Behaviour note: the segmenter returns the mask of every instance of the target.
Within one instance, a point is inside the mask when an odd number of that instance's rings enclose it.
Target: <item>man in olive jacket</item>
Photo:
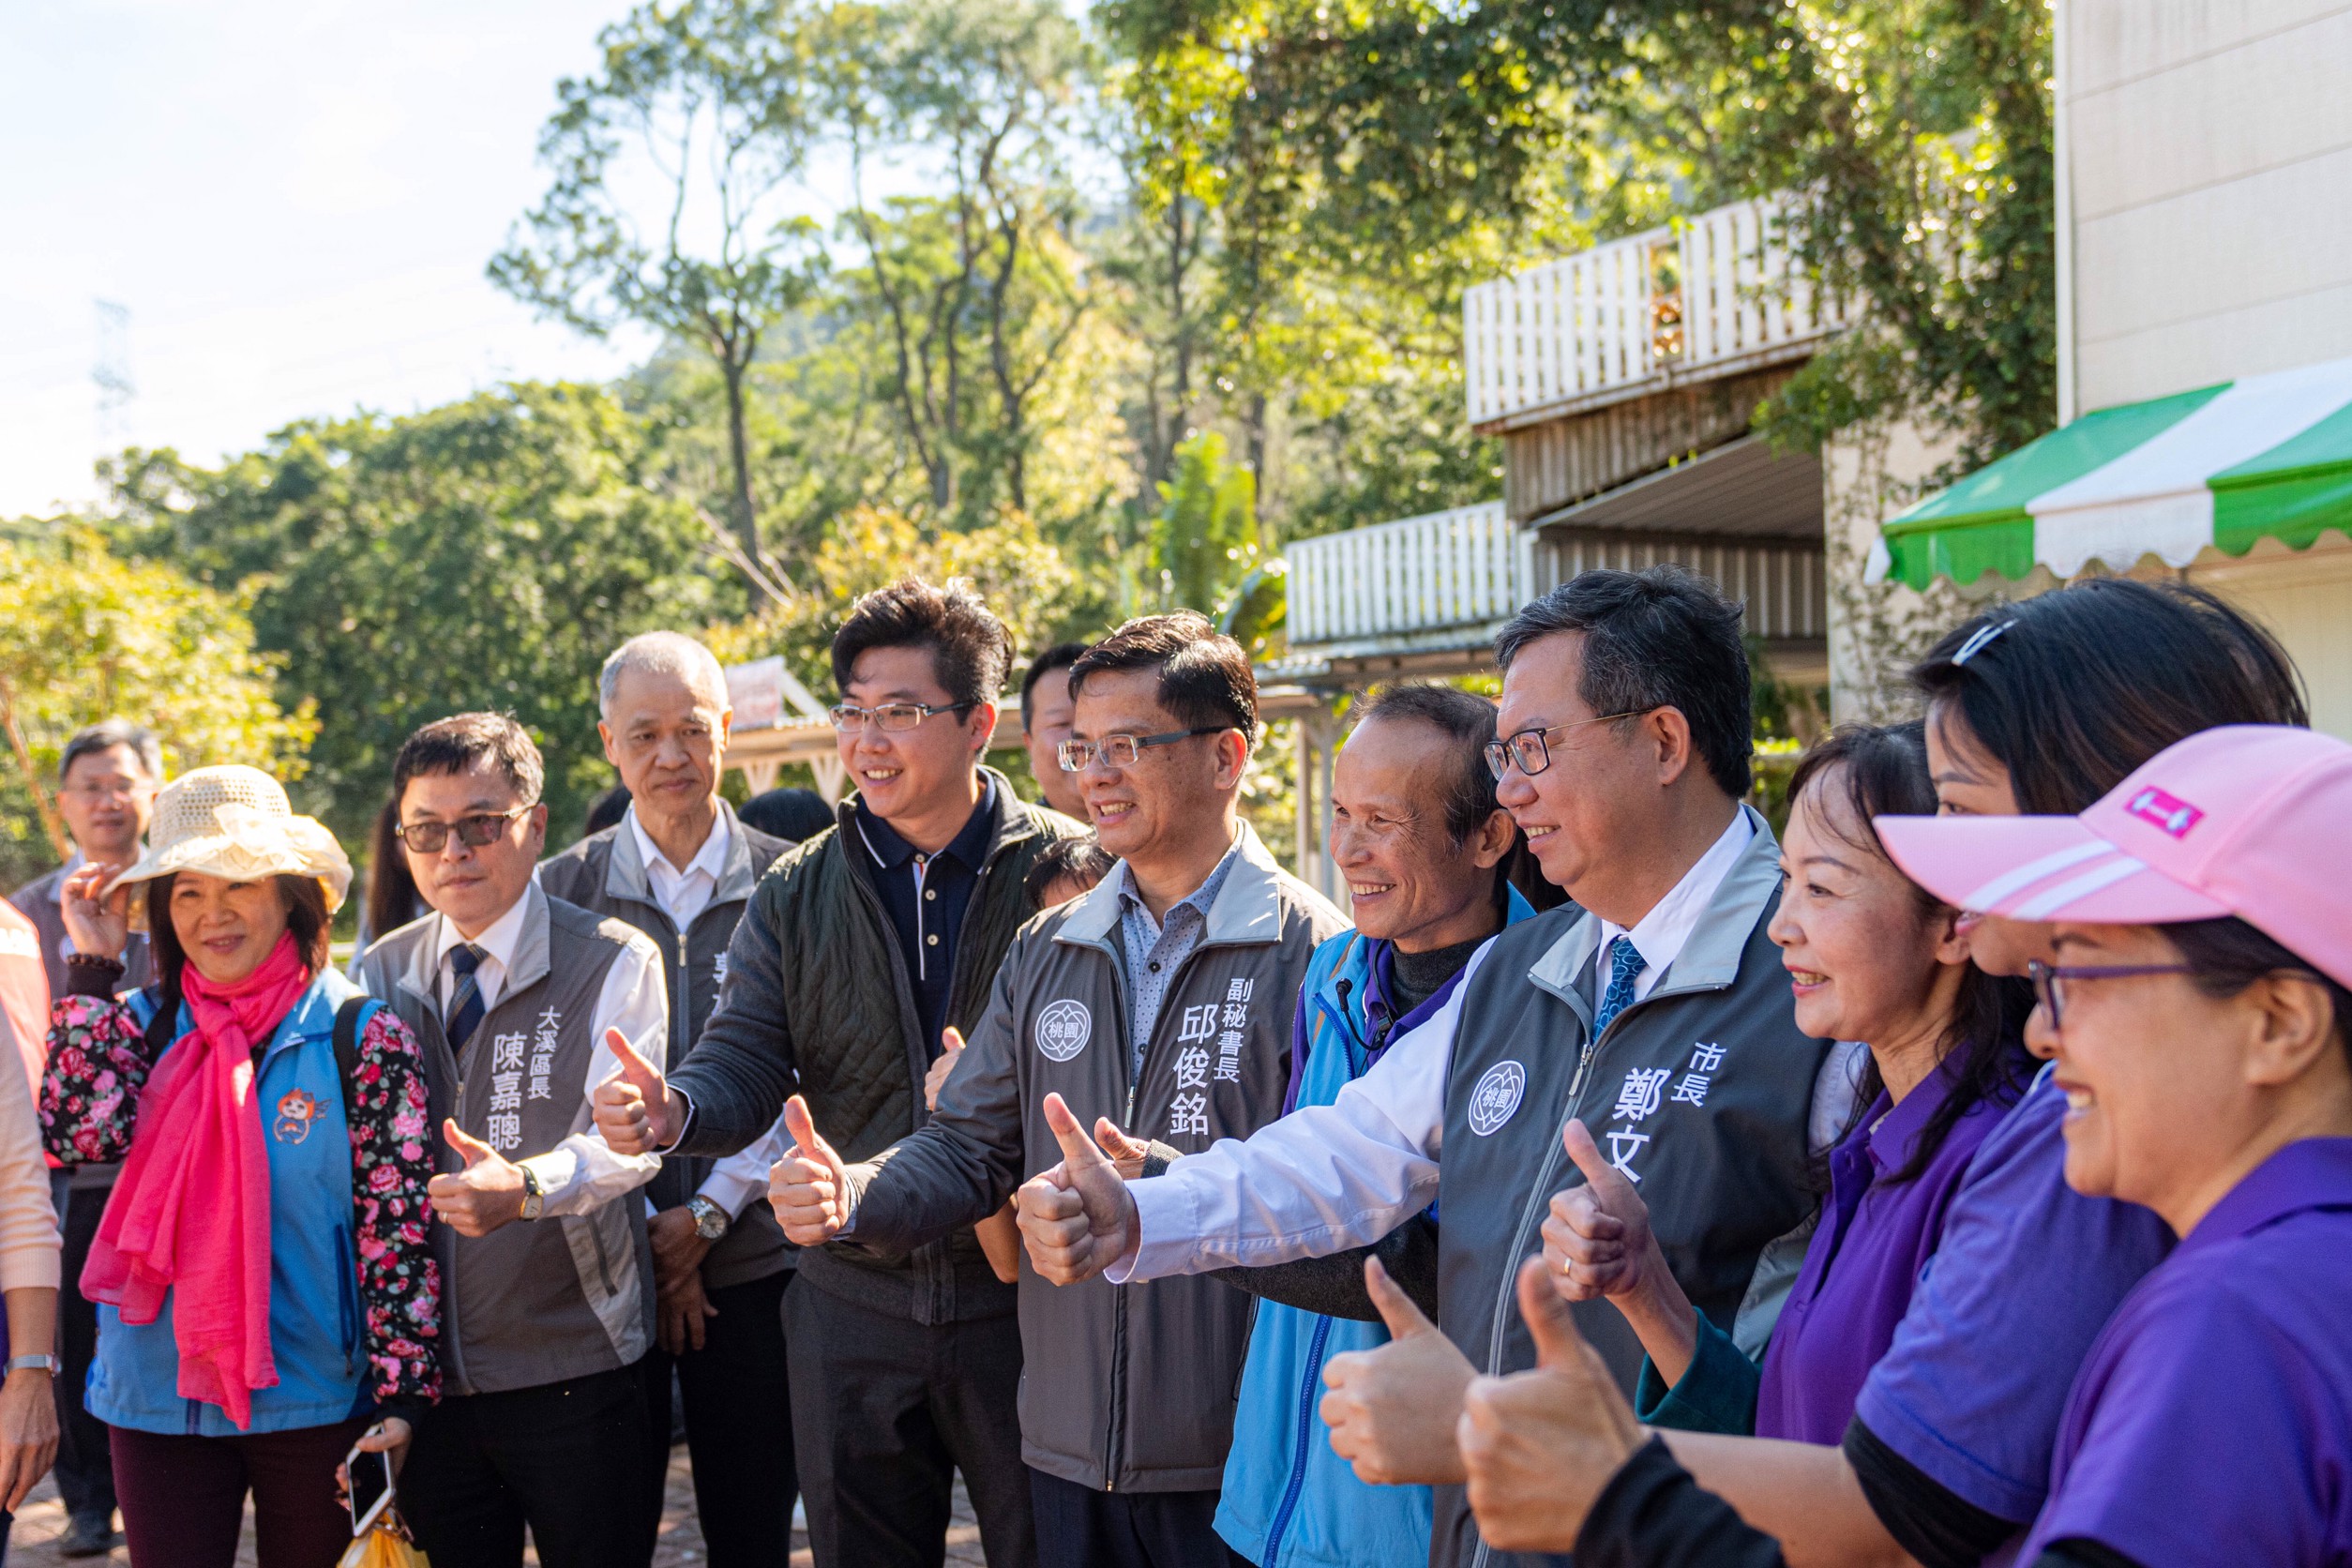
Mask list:
[[[1075,725],[1064,749],[1105,846],[1122,860],[1092,893],[1037,917],[1013,944],[980,1027],[941,1092],[931,1124],[876,1154],[828,1143],[824,1117],[786,1116],[798,1148],[776,1166],[770,1189],[788,1235],[807,1244],[833,1234],[890,1257],[996,1211],[1024,1176],[1061,1158],[1051,1115],[1082,1117],[1122,1155],[1138,1158],[1147,1140],[1164,1159],[1247,1135],[1282,1113],[1298,988],[1317,945],[1346,924],[1323,897],[1281,870],[1235,809],[1257,720],[1254,680],[1244,653],[1189,612],[1130,622],[1074,664]],[[1021,1388],[1021,1450],[1035,1489],[1040,1560],[1056,1568],[1226,1568],[1229,1554],[1213,1529],[1247,1336],[1252,1299],[1212,1279],[1175,1279],[1123,1289],[1102,1283],[1059,1291],[1024,1269],[1018,1316],[1030,1376]]]
[[[974,1029],[1014,934],[1033,912],[1022,882],[1040,848],[1078,824],[1018,800],[1005,777],[981,766],[1011,654],[1006,630],[972,592],[908,580],[860,599],[833,641],[833,668],[845,701],[833,710],[840,754],[857,795],[839,808],[837,826],[781,856],[758,886],[730,944],[719,1003],[674,1078],[625,1057],[623,1073],[598,1092],[597,1123],[616,1147],[699,1156],[732,1154],[764,1136],[795,1091],[855,1158],[879,1153],[925,1124],[924,1079],[946,1028]],[[963,1471],[989,1562],[1016,1568],[1035,1562],[1034,1533],[1016,1410],[1022,1364],[1013,1288],[997,1279],[967,1222],[888,1258],[844,1244],[806,1248],[784,1305],[795,1445],[815,1557],[822,1568],[927,1568],[939,1562],[950,1520],[953,1471]]]

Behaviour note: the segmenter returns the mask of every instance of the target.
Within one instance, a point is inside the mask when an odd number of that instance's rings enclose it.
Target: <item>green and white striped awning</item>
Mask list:
[[[2095,563],[2120,573],[2151,554],[2173,567],[2185,566],[2207,546],[2239,556],[2264,536],[2304,549],[2330,527],[2352,535],[2352,358],[2264,375],[2084,415],[1886,522],[1871,556],[1869,581],[1895,579],[1922,589],[1941,575],[1966,586],[1990,572],[2014,580],[2043,565],[2062,580]]]

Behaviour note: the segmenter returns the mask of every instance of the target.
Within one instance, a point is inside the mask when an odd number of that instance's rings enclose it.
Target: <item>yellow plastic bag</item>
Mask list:
[[[355,1538],[339,1562],[338,1568],[429,1568],[429,1560],[397,1527],[381,1521],[362,1536]]]

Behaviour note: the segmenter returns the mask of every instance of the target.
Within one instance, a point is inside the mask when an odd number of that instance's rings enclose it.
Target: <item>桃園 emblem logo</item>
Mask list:
[[[1083,1049],[1091,1037],[1091,1014],[1084,1004],[1073,999],[1063,999],[1050,1003],[1037,1015],[1033,1028],[1035,1041],[1040,1053],[1057,1063],[1068,1062]]]
[[[1526,1070],[1515,1061],[1504,1061],[1488,1069],[1473,1089],[1467,1112],[1470,1129],[1481,1137],[1492,1135],[1513,1117],[1521,1101],[1526,1086]]]

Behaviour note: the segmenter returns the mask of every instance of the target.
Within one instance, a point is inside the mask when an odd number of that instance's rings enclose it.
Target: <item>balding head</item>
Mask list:
[[[599,683],[599,715],[608,723],[612,721],[614,705],[625,674],[674,675],[700,697],[713,700],[719,708],[729,707],[724,671],[715,655],[702,642],[676,631],[653,631],[632,638],[609,656],[602,668]]]

